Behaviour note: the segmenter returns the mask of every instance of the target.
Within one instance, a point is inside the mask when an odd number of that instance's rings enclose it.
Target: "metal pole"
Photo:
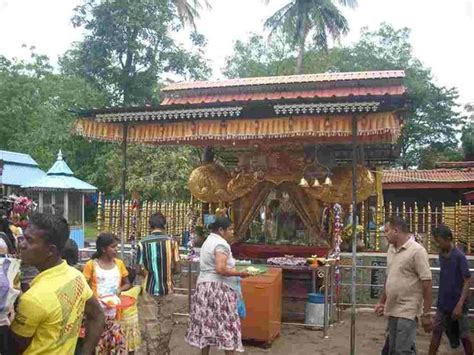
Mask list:
[[[330,275],[329,271],[330,265],[326,264],[324,267],[324,321],[323,334],[324,338],[328,338],[329,318],[329,281]]]
[[[125,207],[126,191],[127,169],[127,150],[128,130],[128,126],[125,122],[122,127],[123,127],[122,155],[122,165],[121,188],[121,219],[120,228],[121,250],[121,257],[124,261],[125,254],[125,250],[124,246],[125,242]]]
[[[350,354],[355,355],[355,331],[356,309],[356,268],[357,248],[356,222],[357,204],[356,186],[357,178],[356,180],[357,166],[357,118],[355,114],[352,117],[352,207],[353,205],[352,214],[352,264],[351,287],[351,319]]]

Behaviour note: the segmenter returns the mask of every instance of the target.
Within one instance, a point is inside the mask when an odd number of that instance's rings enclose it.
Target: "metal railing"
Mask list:
[[[432,242],[431,233],[435,227],[442,223],[448,225],[452,230],[455,243],[465,245],[467,254],[474,252],[474,229],[472,225],[474,220],[474,209],[470,203],[464,204],[460,201],[450,205],[443,203],[439,205],[433,205],[429,202],[421,206],[415,202],[409,205],[405,202],[395,205],[390,202],[384,205],[369,206],[367,201],[360,205],[359,211],[360,223],[364,230],[363,234],[366,250],[371,251],[380,251],[382,242],[380,228],[388,218],[395,215],[403,218],[407,223],[410,233],[416,236],[420,243],[424,245],[428,252],[432,252],[436,249]]]
[[[380,265],[376,266],[365,265],[361,265],[356,267],[356,269],[371,270],[384,270],[388,267]],[[338,321],[340,320],[339,313],[342,307],[346,307],[351,306],[351,303],[340,302],[340,294],[339,294],[336,301],[336,307],[338,311]],[[355,287],[367,287],[384,288],[384,284],[376,284],[356,283]],[[356,303],[356,307],[371,307],[375,305],[378,300],[377,298],[374,303]],[[339,267],[341,271],[341,281],[342,279],[342,270],[348,270],[352,269],[352,265],[340,265]],[[341,282],[338,286],[345,287],[350,287],[352,283],[347,283]],[[437,267],[430,267],[431,271],[439,272],[441,268]],[[439,286],[434,284],[432,287],[433,290],[438,290]],[[474,308],[469,308],[469,313],[474,315]],[[474,287],[470,287],[470,292],[474,291]],[[435,310],[436,308],[433,304],[431,309]],[[469,269],[471,273],[474,272],[474,269]]]
[[[311,270],[312,276],[312,291],[313,293],[317,292],[316,283],[316,277],[320,277],[323,281],[324,297],[324,318],[323,325],[319,326],[314,324],[282,322],[281,324],[307,327],[316,330],[322,330],[324,339],[328,337],[328,332],[330,323],[335,322],[336,318],[335,314],[336,312],[335,266],[328,264]],[[199,273],[198,263],[187,262],[187,267],[183,268],[183,274],[188,274],[187,288],[174,288],[179,293],[187,295],[188,299],[188,313],[178,313],[177,316],[188,316],[191,311],[192,295],[194,291],[193,284],[194,284],[192,275]],[[277,266],[266,265],[269,267],[279,267]]]

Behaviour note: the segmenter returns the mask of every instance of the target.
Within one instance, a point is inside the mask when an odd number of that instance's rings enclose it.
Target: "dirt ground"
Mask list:
[[[324,339],[322,331],[314,331],[296,326],[283,325],[281,336],[275,340],[270,349],[264,349],[244,343],[245,354],[305,355],[309,354],[316,355],[346,355],[350,353],[350,313],[344,313],[342,322],[333,325],[329,331],[329,338]],[[361,355],[379,355],[384,341],[385,319],[376,317],[373,313],[365,311],[357,314],[356,325],[356,354]],[[180,317],[174,331],[170,352],[174,355],[198,355],[199,351],[188,346],[184,340],[187,323],[187,318]],[[420,328],[417,337],[417,347],[420,355],[427,354],[430,337],[424,333]],[[464,354],[462,350],[451,350],[446,339],[444,339],[438,355]],[[210,354],[223,354],[224,352],[213,349]]]
[[[324,340],[322,331],[309,330],[299,326],[283,325],[281,336],[277,338],[269,349],[264,349],[244,342],[245,354],[306,355],[350,355],[350,312],[343,312],[342,322],[334,324],[329,329],[328,338]],[[356,320],[356,355],[379,355],[384,342],[384,331],[386,324],[386,320],[375,316],[369,308],[358,312]],[[178,316],[170,346],[172,355],[199,355],[200,351],[187,345],[184,339],[188,321],[187,317]],[[427,354],[429,345],[430,337],[420,328],[417,335],[418,355]],[[444,336],[438,355],[460,355],[464,353],[461,349],[451,350]],[[177,307],[176,312],[187,313],[187,297],[175,295]],[[211,349],[211,355],[224,354],[224,352]],[[135,355],[145,355],[146,351],[142,347]]]

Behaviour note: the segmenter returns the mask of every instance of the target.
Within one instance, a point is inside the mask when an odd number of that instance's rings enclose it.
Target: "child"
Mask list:
[[[117,258],[117,250],[118,240],[114,234],[108,233],[101,233],[96,242],[96,252],[86,264],[84,268],[83,273],[94,294],[99,300],[110,295],[117,295],[130,288],[130,284],[128,280],[128,272],[123,261]],[[103,355],[122,354],[126,353],[123,334],[120,324],[116,318],[117,314],[116,308],[108,306],[102,302],[104,313],[106,317],[106,324],[97,348],[97,355]]]
[[[452,233],[448,226],[440,225],[433,230],[434,239],[440,250],[439,258],[440,264],[440,272],[439,289],[436,315],[434,320],[433,329],[429,352],[430,355],[435,355],[438,350],[443,332],[447,333],[452,347],[457,348],[461,339],[465,354],[473,354],[472,344],[469,333],[468,308],[470,280],[470,273],[468,263],[464,254],[454,246]]]
[[[128,352],[128,354],[134,354],[135,352],[140,346],[142,342],[139,323],[138,314],[138,306],[137,308],[138,297],[141,292],[141,286],[134,286],[127,291],[123,291],[120,295],[125,295],[133,298],[136,300],[135,304],[131,307],[123,310],[120,322],[121,324],[125,340],[126,349]],[[128,276],[130,284],[133,285],[136,275],[136,271],[130,268],[127,268],[129,272]]]

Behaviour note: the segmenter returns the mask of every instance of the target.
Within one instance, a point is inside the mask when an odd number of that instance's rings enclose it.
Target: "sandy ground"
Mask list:
[[[343,312],[342,322],[333,324],[329,330],[328,338],[324,340],[322,331],[309,330],[302,327],[290,325],[283,325],[281,336],[277,338],[269,349],[264,349],[244,342],[245,354],[306,355],[350,355],[350,312]],[[357,313],[356,324],[356,355],[379,355],[384,342],[384,331],[386,324],[386,320],[375,316],[370,309]],[[184,339],[188,321],[186,317],[177,317],[171,344],[171,355],[199,355],[200,351],[187,345]],[[417,336],[417,345],[419,355],[427,354],[431,335],[426,335],[420,327]],[[451,350],[444,336],[438,355],[463,355],[462,349]],[[175,296],[178,306],[177,311],[183,313],[187,312],[187,298],[183,296]],[[210,355],[223,354],[225,352],[212,349]],[[144,349],[140,349],[135,355],[146,355]]]
[[[324,340],[322,331],[315,331],[296,326],[283,325],[281,336],[275,340],[271,348],[265,349],[249,345],[244,343],[245,354],[258,354],[295,355],[299,354],[330,355],[345,355],[350,354],[350,314],[345,312],[341,323],[333,324],[329,331],[328,338]],[[385,319],[377,317],[370,312],[359,312],[356,319],[356,354],[361,355],[379,355],[384,341]],[[171,354],[176,355],[198,355],[199,351],[188,346],[184,340],[187,323],[187,318],[179,317],[173,336],[171,346]],[[420,355],[427,354],[430,336],[423,333],[422,329],[418,329],[417,344]],[[463,354],[463,350],[450,350],[445,337],[438,354]],[[213,349],[210,354],[224,354],[224,352]]]

